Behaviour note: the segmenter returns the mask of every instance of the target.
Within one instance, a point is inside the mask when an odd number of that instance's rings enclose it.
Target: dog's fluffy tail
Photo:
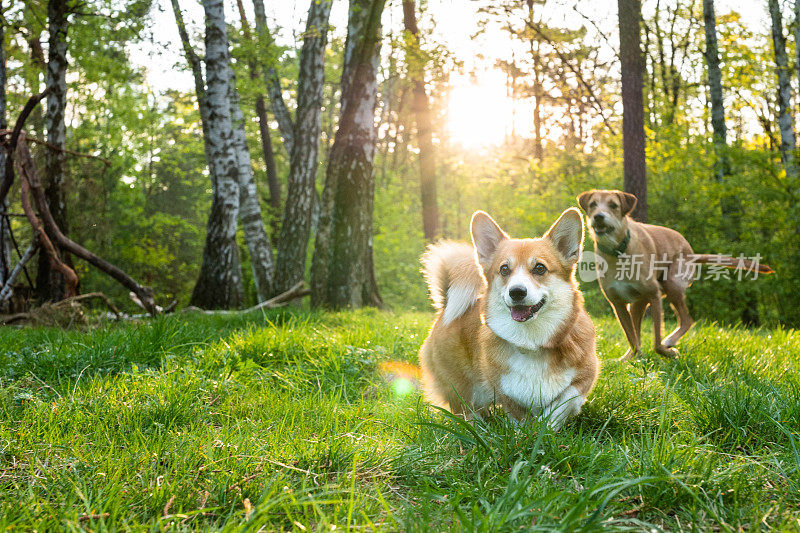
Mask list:
[[[768,265],[760,262],[756,263],[748,259],[740,258],[736,258],[731,256],[714,254],[694,254],[693,257],[695,263],[712,264],[734,269],[738,269],[752,271],[756,271],[762,274],[771,274],[775,271]]]
[[[429,287],[430,297],[435,308],[442,311],[442,319],[445,326],[462,315],[475,304],[484,285],[484,281],[476,262],[474,248],[467,243],[451,241],[443,241],[429,246],[421,258],[424,274]]]

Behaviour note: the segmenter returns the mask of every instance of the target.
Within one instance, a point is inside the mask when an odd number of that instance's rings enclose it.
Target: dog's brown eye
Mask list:
[[[532,273],[536,275],[544,275],[547,271],[547,269],[545,265],[541,263],[537,263],[532,269]]]
[[[611,209],[615,209],[619,206],[618,205],[614,203],[610,203],[609,206]]]
[[[501,276],[506,277],[510,274],[510,269],[508,265],[504,264],[500,266],[499,272]]]
[[[596,207],[597,203],[593,201],[593,202],[590,203],[589,208],[592,209]]]

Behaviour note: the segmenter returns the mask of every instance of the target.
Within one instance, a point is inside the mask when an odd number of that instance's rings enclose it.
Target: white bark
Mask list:
[[[273,295],[274,277],[274,265],[272,248],[265,229],[258,197],[257,187],[252,170],[249,148],[247,144],[244,119],[239,102],[239,97],[236,89],[234,72],[229,66],[230,82],[230,103],[233,126],[233,136],[237,158],[238,175],[240,191],[240,208],[239,213],[249,254],[259,303],[265,301]]]
[[[239,171],[232,124],[229,92],[231,82],[230,78],[228,41],[222,0],[203,0],[206,23],[206,97],[208,104],[208,128],[209,152],[212,160],[216,162],[217,174],[200,275],[192,296],[191,305],[207,308],[239,306],[242,298],[240,265],[236,240],[237,222],[239,207]]]
[[[328,23],[332,0],[311,0],[299,68],[297,106],[286,199],[279,240],[276,274],[276,290],[282,291],[286,290],[304,278],[308,243],[310,237],[311,219],[318,161],[318,149],[321,125],[321,110],[324,76],[324,51],[327,43]]]
[[[208,105],[206,94],[205,82],[202,70],[202,60],[198,57],[191,44],[178,0],[171,0],[171,3],[176,21],[185,56],[192,71],[202,131],[203,131],[205,156],[212,184],[215,186],[217,169],[213,158],[211,157],[208,127]]]
[[[290,113],[283,98],[280,81],[273,65],[267,65],[264,69],[264,80],[274,116],[275,116],[283,141],[287,154],[292,154],[294,135],[294,124]],[[256,28],[259,40],[262,44],[271,43],[271,37],[268,27],[263,0],[253,0]]]
[[[787,178],[793,181],[798,177],[798,168],[794,152],[795,148],[795,136],[791,111],[791,86],[788,63],[779,2],[778,0],[769,0],[768,4],[772,25],[772,34],[778,83],[779,123],[781,138],[780,151]]]
[[[47,98],[46,129],[48,142],[59,148],[66,148],[66,126],[65,122],[67,54],[68,11],[65,2],[57,0],[50,0],[47,7],[48,16],[49,50],[46,78],[46,82],[51,91]],[[60,150],[48,150],[46,156],[46,185],[45,190],[50,210],[56,223],[64,234],[68,236],[68,222],[64,189],[65,173],[65,152]],[[37,293],[42,300],[61,300],[65,295],[65,285],[63,276],[52,268],[47,254],[39,254],[37,280]],[[62,259],[69,265],[71,261],[66,254]]]

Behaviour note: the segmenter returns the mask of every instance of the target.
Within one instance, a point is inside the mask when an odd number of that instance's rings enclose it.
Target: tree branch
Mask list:
[[[152,289],[139,284],[119,268],[94,254],[65,236],[55,222],[49,209],[41,182],[32,159],[25,137],[25,132],[20,132],[20,139],[24,142],[19,142],[16,149],[17,157],[16,164],[18,168],[23,188],[23,200],[27,197],[28,188],[33,193],[33,197],[48,234],[53,236],[60,248],[64,249],[90,263],[119,282],[124,286],[135,293],[149,313],[155,316],[157,312]],[[34,217],[32,224],[38,222]],[[77,286],[77,276],[74,282]],[[40,231],[40,241],[42,236]]]
[[[305,283],[302,281],[296,284],[287,291],[279,295],[244,310],[206,310],[196,307],[188,307],[183,311],[194,311],[209,315],[229,315],[245,313],[254,311],[279,307],[284,305],[293,300],[298,299],[310,294],[311,290],[305,287]]]
[[[10,298],[12,293],[12,286],[28,261],[34,256],[38,248],[38,244],[34,241],[25,252],[18,263],[11,272],[6,281],[5,284],[0,291],[0,304]]]
[[[581,84],[587,91],[593,102],[595,107],[605,126],[612,135],[617,135],[616,131],[605,115],[603,105],[597,97],[593,89],[588,83],[583,76],[572,64],[569,60],[559,49],[553,39],[544,32],[539,25],[529,20],[526,20],[526,26],[528,27],[550,44],[558,57],[573,73]]]
[[[6,147],[7,153],[5,164],[5,175],[3,183],[0,186],[0,205],[4,202],[6,198],[14,179],[13,164],[13,158],[19,136],[30,114],[39,102],[51,92],[53,86],[49,86],[44,91],[37,95],[33,96],[29,99],[18,117]]]

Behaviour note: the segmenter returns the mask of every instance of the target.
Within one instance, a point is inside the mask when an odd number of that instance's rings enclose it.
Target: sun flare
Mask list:
[[[512,131],[513,113],[513,101],[508,96],[503,74],[495,70],[490,70],[481,75],[479,79],[464,78],[456,81],[449,97],[447,119],[448,132],[453,142],[468,148],[477,148],[501,144]]]

